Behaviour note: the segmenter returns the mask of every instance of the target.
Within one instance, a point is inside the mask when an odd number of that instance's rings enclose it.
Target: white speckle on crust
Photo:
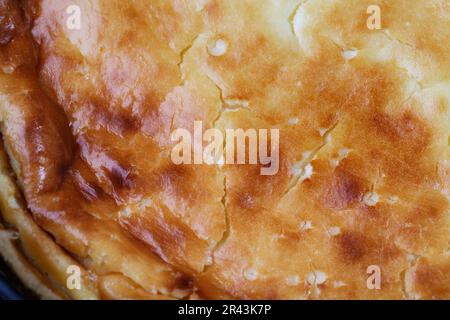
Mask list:
[[[346,283],[342,281],[338,280],[339,281],[333,281],[333,287],[336,288],[340,288],[346,286]]]
[[[389,204],[394,204],[398,202],[399,200],[400,199],[396,196],[389,196],[387,200]]]
[[[334,226],[336,227],[332,227],[328,229],[328,232],[330,236],[336,236],[340,234],[341,232],[341,231],[340,227]]]
[[[296,118],[291,118],[288,120],[288,124],[291,125],[295,125],[299,123],[299,118],[294,117]]]
[[[290,286],[295,286],[299,284],[300,283],[300,279],[299,276],[295,275],[290,275],[292,276],[289,276],[286,280],[287,285]]]
[[[125,217],[125,218],[129,218],[132,214],[132,211],[130,207],[126,207],[118,213],[120,214],[118,215]]]
[[[143,199],[139,204],[139,209],[141,210],[145,210],[147,208],[151,207],[152,203],[151,199],[147,198]]]
[[[369,192],[364,195],[363,200],[364,204],[365,204],[368,206],[375,206],[379,201],[379,197],[377,193],[373,192]]]
[[[358,51],[356,50],[346,50],[344,51],[343,51],[342,55],[345,60],[348,61],[353,59],[358,55]]]
[[[309,230],[313,229],[313,226],[312,221],[308,220],[306,221],[302,221],[300,224],[300,230]]]
[[[314,172],[314,168],[313,168],[312,164],[307,164],[303,170],[301,175],[300,177],[300,181],[304,181],[310,179],[312,176]]]
[[[16,198],[14,197],[9,197],[8,200],[8,206],[12,209],[19,209],[20,207],[19,203],[18,203]]]
[[[340,149],[338,153],[340,158],[342,159],[347,157],[350,152],[350,149],[346,148],[341,148],[343,149]]]
[[[253,268],[249,268],[249,269],[244,270],[244,275],[245,279],[250,280],[248,281],[253,281],[257,280],[258,276],[258,275],[257,271]]]
[[[323,271],[317,270],[307,274],[306,281],[311,285],[319,285],[325,283],[327,279],[327,276]]]
[[[7,64],[9,65],[2,66],[2,72],[5,74],[10,74],[14,73],[15,69],[15,67],[11,65]]]
[[[222,56],[227,52],[228,48],[228,43],[221,39],[217,39],[219,40],[212,41],[207,47],[209,54],[216,57]]]

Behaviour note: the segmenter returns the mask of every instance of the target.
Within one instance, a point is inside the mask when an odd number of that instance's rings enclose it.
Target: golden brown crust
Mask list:
[[[413,267],[409,269],[405,275],[405,290],[409,298],[414,299],[450,299],[450,285],[448,279],[448,275],[450,271],[449,262],[449,257],[435,257],[432,259],[420,258]]]
[[[0,225],[0,238],[1,254],[5,260],[16,272],[21,280],[31,289],[41,297],[46,299],[65,298],[69,296],[76,298],[87,299],[98,298],[95,286],[86,270],[82,270],[82,286],[80,290],[71,292],[66,289],[66,271],[68,266],[79,264],[69,256],[34,222],[25,208],[20,193],[17,189],[11,170],[8,165],[7,158],[2,146],[0,146],[0,208],[5,225],[9,226],[10,230],[5,229]]]
[[[47,280],[28,262],[19,249],[15,247],[14,242],[17,235],[10,231],[4,230],[2,226],[0,226],[0,248],[1,255],[8,265],[14,270],[21,282],[25,284],[35,294],[43,299],[52,300],[60,299],[64,295],[59,294],[49,285]]]
[[[0,0],[0,68],[0,117],[6,150],[34,222],[56,239],[52,246],[62,246],[93,278],[94,295],[107,299],[185,297],[195,291],[201,298],[286,299],[349,299],[448,298],[449,197],[450,57],[446,45],[450,36],[450,3],[446,0],[345,1],[331,0],[301,1],[212,0],[86,1],[26,1]],[[280,170],[275,176],[261,176],[258,165],[174,165],[170,158],[170,133],[177,128],[193,129],[194,120],[203,121],[204,129],[280,128]],[[67,29],[65,9],[75,3],[83,11],[81,30]],[[369,30],[365,24],[369,5],[381,6],[383,30]],[[374,265],[382,270],[382,290],[370,290],[367,286],[367,268]],[[222,55],[211,54],[211,45],[220,39],[228,45]],[[299,178],[298,168],[312,168],[312,177]],[[6,205],[2,209],[4,217],[12,209]]]

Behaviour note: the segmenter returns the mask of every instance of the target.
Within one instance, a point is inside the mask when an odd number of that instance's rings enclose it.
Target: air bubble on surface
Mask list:
[[[8,65],[10,64],[3,66],[2,67],[2,72],[5,74],[10,74],[14,73],[15,69],[16,68],[12,65]]]
[[[373,192],[369,192],[365,194],[363,198],[363,202],[368,206],[375,206],[379,201],[379,196],[377,193]]]
[[[295,118],[291,118],[288,120],[288,124],[291,125],[295,125],[299,123],[299,118],[293,117]]]
[[[252,268],[251,268],[244,270],[244,275],[245,279],[249,280],[250,281],[254,281],[258,278],[258,274],[256,270]]]
[[[358,55],[358,51],[356,50],[344,50],[342,54],[343,58],[347,61],[349,61],[353,59]]]
[[[328,232],[330,236],[336,236],[340,234],[341,232],[341,231],[340,227],[332,227],[328,229]]]
[[[227,42],[221,39],[217,39],[209,43],[207,48],[210,55],[217,57],[222,56],[226,53],[228,49],[228,45]]]

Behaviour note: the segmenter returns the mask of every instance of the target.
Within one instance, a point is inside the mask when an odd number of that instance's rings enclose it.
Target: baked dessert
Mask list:
[[[0,114],[2,142],[0,161],[1,254],[27,286],[44,298],[113,299],[450,299],[449,220],[450,178],[450,0],[312,0],[134,0],[0,0]],[[170,134],[180,127],[193,133],[195,121],[200,121],[205,129],[234,129],[279,130],[279,168],[275,175],[261,175],[262,164],[175,164],[170,157],[175,144]],[[80,286],[68,287],[69,269],[74,266],[80,268]],[[381,26],[370,27],[368,20],[378,13]]]

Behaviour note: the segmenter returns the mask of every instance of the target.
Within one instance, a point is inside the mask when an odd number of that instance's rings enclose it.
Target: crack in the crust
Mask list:
[[[223,196],[221,200],[224,212],[225,224],[225,229],[220,239],[214,246],[211,250],[210,257],[210,262],[209,264],[205,264],[202,273],[207,272],[209,268],[210,268],[216,263],[215,259],[215,255],[217,251],[221,249],[221,248],[225,243],[229,237],[230,233],[230,223],[227,205],[227,179],[225,174],[223,174],[223,173],[221,169],[219,169],[220,173],[221,171],[224,177],[223,179],[224,189],[224,191]]]
[[[226,105],[223,93],[223,89],[216,83],[215,84],[214,80],[209,77],[208,77],[215,87],[217,89],[220,102],[221,102],[221,104],[220,106],[222,110],[219,114],[219,118],[218,116],[217,120],[221,117],[223,110],[224,109]]]
[[[297,37],[295,30],[294,21],[296,15],[300,8],[310,0],[301,0],[295,7],[291,14],[289,15],[288,20],[288,21],[290,25],[292,34],[296,37]]]
[[[236,99],[226,99],[224,96],[224,91],[222,87],[214,81],[211,77],[207,75],[207,77],[213,84],[216,87],[221,104],[221,108],[224,109],[219,115],[219,116],[216,120],[220,119],[222,112],[228,110],[236,110],[240,109],[251,110],[248,105],[248,101]]]
[[[221,201],[223,208],[225,223],[225,229],[222,234],[220,239],[210,249],[208,262],[204,264],[203,269],[200,273],[204,273],[215,264],[215,254],[224,244],[228,239],[230,232],[230,224],[227,203],[227,178],[220,165],[218,163],[217,168],[223,176],[223,195]],[[209,75],[205,74],[205,76],[209,79],[216,89],[220,102],[220,109],[212,122],[212,126],[214,129],[225,111],[234,111],[240,109],[252,110],[240,100],[229,100],[225,99],[223,90]],[[187,75],[184,73],[183,66],[185,62],[185,58],[189,51],[195,44],[195,43],[202,34],[197,34],[192,40],[180,53],[180,60],[177,65],[180,71],[180,77],[181,85],[183,85]],[[171,122],[171,129],[173,126],[174,116],[173,114]],[[224,142],[223,151],[225,153],[226,146]]]
[[[221,237],[213,247],[210,253],[210,264],[205,264],[202,273],[206,272],[216,263],[215,259],[215,255],[218,250],[220,250],[228,239],[230,234],[230,222],[227,204],[227,198],[228,194],[227,185],[227,177],[223,170],[221,165],[217,163],[217,168],[219,172],[223,175],[223,195],[221,199],[221,203],[223,207],[224,216],[225,222],[225,229],[223,232]],[[238,110],[236,109],[241,109],[252,110],[243,106],[230,107],[226,100],[224,96],[223,90],[210,76],[206,75],[215,87],[220,101],[220,109],[216,117],[212,123],[213,128],[216,128],[217,123],[221,118],[224,112]],[[223,146],[223,155],[226,151],[226,141],[224,141]]]
[[[224,173],[220,164],[216,164],[217,168],[219,172],[223,175],[223,195],[221,199],[221,203],[223,207],[223,210],[225,222],[225,229],[223,232],[221,237],[213,247],[210,252],[209,263],[205,264],[201,273],[204,273],[215,264],[215,255],[218,250],[222,247],[227,240],[229,236],[230,232],[230,224],[228,211],[227,204],[227,178],[225,173]],[[223,90],[214,80],[207,76],[207,77],[213,84],[217,90],[218,95],[220,102],[220,109],[216,117],[212,123],[212,127],[215,128],[217,123],[220,119],[225,111],[229,110],[229,108],[226,108],[226,102],[223,95]],[[223,146],[223,155],[226,151],[226,141],[224,141]]]
[[[406,252],[408,256],[410,256],[408,268],[405,269],[400,272],[399,276],[402,283],[402,292],[405,299],[411,299],[415,298],[410,294],[412,293],[408,291],[406,287],[406,276],[407,272],[416,266],[417,262],[420,258],[421,256],[410,252]]]
[[[223,195],[221,199],[221,203],[223,207],[224,216],[225,222],[225,229],[219,241],[215,244],[211,250],[210,255],[209,264],[205,264],[202,273],[206,272],[210,268],[215,264],[215,255],[218,250],[223,246],[229,237],[230,233],[230,223],[227,205],[227,178],[220,165],[217,165],[218,170],[223,176]],[[226,146],[224,142],[223,148],[225,153]]]
[[[218,93],[219,101],[220,99],[220,104],[219,108],[220,108],[216,117],[213,121],[212,124],[213,128],[215,128],[218,121],[219,121],[226,109],[225,108],[225,101],[223,97],[223,91],[221,87],[217,84],[208,76],[208,78],[212,83],[215,87]]]
[[[328,37],[325,39],[327,39],[335,46],[340,50],[343,51],[345,51],[345,49],[342,45],[338,43],[334,40]]]
[[[418,92],[427,88],[420,80],[413,76],[407,68],[399,65],[396,65],[400,68],[404,70],[405,70],[408,75],[408,77],[414,81],[419,88],[415,89],[411,95],[412,97],[414,94],[414,93]]]
[[[220,110],[217,116],[213,121],[213,127],[215,127],[217,123],[225,112],[233,112],[241,110],[245,110],[251,112],[255,117],[264,121],[268,121],[265,114],[254,109],[250,108],[248,100],[232,99],[227,99],[224,97],[223,88],[218,84],[208,75],[206,76],[217,89],[220,102]]]
[[[408,96],[407,98],[402,101],[400,105],[401,107],[406,105],[414,96],[424,89],[421,83],[419,82],[415,82],[418,84],[419,88],[414,89]]]
[[[392,35],[389,31],[390,30],[380,30],[380,33],[386,37],[389,41],[397,43],[401,45],[409,48],[415,50],[416,48],[415,46],[411,44],[398,39],[393,36]],[[414,80],[419,87],[419,89],[416,89],[411,95],[408,99],[406,99],[404,103],[409,100],[409,98],[413,96],[416,91],[418,91],[417,92],[426,88],[425,86],[418,78],[414,77],[406,67],[399,65],[398,66],[398,67],[406,71],[407,74],[410,79]]]
[[[322,143],[315,148],[307,157],[301,160],[300,167],[298,168],[301,173],[297,174],[296,174],[292,177],[290,182],[287,188],[284,192],[282,198],[285,196],[293,189],[297,186],[304,171],[307,165],[311,163],[319,152],[328,144],[328,140],[332,133],[335,129],[337,126],[339,122],[337,122],[324,133]]]
[[[210,76],[206,75],[206,76],[216,88],[220,102],[220,110],[215,118],[212,122],[213,128],[215,128],[217,123],[221,118],[224,113],[229,111],[246,110],[252,112],[258,118],[262,119],[265,117],[256,111],[248,107],[248,102],[246,101],[240,100],[226,99],[224,96],[223,90]]]
[[[335,40],[328,37],[325,39],[327,39],[343,53],[349,50],[357,50],[356,48],[347,46],[345,43],[341,44],[335,41]]]
[[[409,77],[414,81],[417,86],[400,104],[400,106],[404,106],[406,104],[416,95],[425,90],[427,90],[432,89],[445,82],[441,82],[426,86],[415,78],[411,76]],[[408,72],[408,70],[399,66],[400,68],[406,70],[404,71]]]
[[[186,47],[181,50],[179,54],[180,58],[178,63],[177,64],[180,74],[180,81],[182,86],[183,84],[186,79],[186,75],[183,70],[183,67],[185,62],[185,58],[190,49],[192,48],[197,40],[200,36],[200,34],[197,34],[188,44]]]
[[[175,114],[174,112],[171,117],[170,127],[170,131],[168,132],[172,133],[174,128]]]
[[[310,285],[306,286],[308,288],[306,294],[306,299],[308,299],[308,300],[316,298],[317,299],[320,294],[320,290],[317,286],[316,279],[317,278],[316,275],[315,270],[317,270],[318,269],[314,266],[313,259],[311,259],[311,256],[308,256],[309,260],[308,264],[309,268],[309,272],[313,274],[314,280],[313,284],[308,284]],[[306,280],[305,278],[305,283],[309,283]]]
[[[414,82],[416,86],[408,96],[401,102],[400,106],[403,106],[417,94],[423,90],[428,89],[433,87],[434,85],[429,86],[425,86],[422,81],[417,78],[405,67],[397,64],[397,67],[403,70],[407,73],[409,79]],[[406,42],[400,40],[394,37],[390,34],[389,30],[381,30],[380,33],[385,36],[388,40],[392,42],[396,42],[401,45],[406,46],[412,49],[416,49],[414,46]],[[344,52],[346,51],[348,47],[339,43],[332,39],[327,37],[328,40],[341,51]]]
[[[379,183],[382,177],[382,175],[381,168],[378,168],[377,172],[377,176],[375,178],[373,183],[371,184],[370,189],[369,189],[371,193],[375,193],[377,186]]]
[[[409,295],[406,288],[406,275],[407,271],[411,268],[407,268],[407,269],[402,270],[399,275],[401,282],[402,286],[401,290],[402,289],[403,298],[405,299],[409,299]]]
[[[444,82],[439,82],[429,85],[425,85],[419,81],[415,78],[410,76],[410,78],[414,80],[417,85],[417,86],[408,96],[402,103],[401,101],[401,106],[403,106],[404,105],[416,95],[420,93],[421,91],[428,90],[432,89],[442,84],[446,84],[448,82],[442,81]],[[409,71],[404,68],[401,68],[407,71]]]
[[[398,67],[403,70],[407,73],[409,79],[413,80],[418,87],[418,88],[414,89],[412,93],[401,103],[402,106],[406,103],[417,93],[425,89],[430,88],[426,86],[417,78],[405,67],[397,64]],[[416,49],[413,45],[398,39],[391,35],[390,30],[380,30],[380,33],[386,37],[389,41],[394,42],[407,47],[411,49]],[[328,37],[326,37],[330,42],[340,50],[344,52],[350,48],[344,44],[344,47],[343,45]]]
[[[406,46],[412,49],[416,49],[414,48],[416,47],[411,44],[398,39],[398,38],[393,37],[389,30],[385,29],[383,29],[379,31],[387,37],[390,41],[399,43],[400,44],[404,46]]]

